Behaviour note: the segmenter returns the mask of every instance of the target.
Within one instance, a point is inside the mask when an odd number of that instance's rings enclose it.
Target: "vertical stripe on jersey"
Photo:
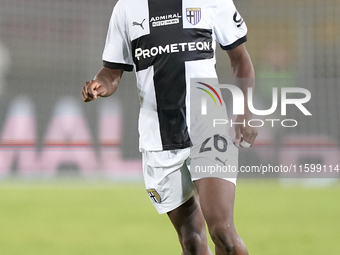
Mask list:
[[[175,24],[153,27],[150,21],[150,34],[142,36],[132,41],[132,49],[134,53],[137,48],[145,49],[149,49],[160,46],[164,47],[171,44],[198,42],[204,42],[209,43],[211,49],[199,51],[189,51],[187,47],[185,51],[178,50],[178,52],[168,53],[164,53],[148,57],[133,58],[135,63],[137,72],[153,66],[154,70],[154,83],[160,132],[163,150],[183,148],[190,146],[190,141],[186,119],[186,89],[185,62],[190,61],[213,58],[214,54],[212,47],[212,31],[208,29],[197,28],[183,29],[183,24],[182,20],[186,14],[182,12],[182,0],[149,0],[149,18],[178,13],[181,17],[179,23]]]

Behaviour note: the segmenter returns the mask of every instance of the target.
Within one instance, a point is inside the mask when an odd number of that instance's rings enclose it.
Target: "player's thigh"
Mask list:
[[[217,178],[201,178],[203,179],[196,180],[195,183],[199,195],[201,208],[208,226],[211,226],[217,224],[225,224],[230,226],[234,226],[233,219],[234,204],[235,194],[235,184],[229,181],[223,179]]]

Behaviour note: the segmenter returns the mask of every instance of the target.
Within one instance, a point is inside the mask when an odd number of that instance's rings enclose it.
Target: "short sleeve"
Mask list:
[[[217,41],[221,46],[222,50],[230,50],[235,48],[243,43],[247,41],[247,27],[243,19],[237,10],[232,0],[218,0],[218,4],[215,15],[214,20],[214,31]]]
[[[105,46],[102,57],[104,66],[113,69],[122,69],[126,71],[133,71],[133,63],[131,51],[131,46],[130,41],[128,38],[128,31],[126,30],[125,15],[122,4],[119,0],[113,10],[108,30],[107,35]]]

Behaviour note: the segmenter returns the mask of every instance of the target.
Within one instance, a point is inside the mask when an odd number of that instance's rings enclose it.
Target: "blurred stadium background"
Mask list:
[[[109,20],[115,1],[43,0],[0,0],[0,250],[1,255],[34,254],[179,254],[176,236],[166,218],[158,216],[145,194],[141,179],[141,162],[138,147],[137,123],[139,102],[133,73],[125,73],[117,94],[112,97],[88,104],[82,103],[80,91],[85,81],[92,79],[102,65],[101,58]],[[340,0],[257,0],[235,0],[235,4],[247,23],[249,30],[247,47],[252,57],[258,78],[255,102],[260,106],[270,106],[271,95],[268,91],[274,84],[278,87],[289,86],[304,87],[311,91],[312,99],[307,105],[313,116],[308,118],[295,113],[288,117],[299,120],[298,128],[291,129],[260,129],[257,146],[240,154],[240,165],[318,163],[327,165],[340,163],[340,104],[339,100],[340,52]],[[340,191],[337,179],[340,175],[336,172],[333,179],[297,180],[292,187],[293,180],[241,180],[236,207],[236,219],[239,229],[252,254],[340,254],[337,244],[340,234],[338,230],[340,207],[338,201]],[[229,62],[225,53],[219,49],[217,56],[217,67],[221,83],[227,82],[231,75]]]

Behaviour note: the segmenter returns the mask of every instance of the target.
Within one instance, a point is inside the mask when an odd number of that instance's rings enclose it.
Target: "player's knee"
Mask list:
[[[219,249],[223,250],[228,254],[248,254],[247,250],[243,242],[234,229],[231,229],[222,225],[218,225],[218,226],[211,227],[209,230],[211,237],[214,243]]]
[[[192,255],[201,254],[201,253],[205,246],[204,240],[200,234],[198,233],[193,233],[182,237],[181,244],[182,242],[183,252],[184,254],[188,254]]]
[[[234,250],[234,244],[231,237],[225,229],[221,227],[215,227],[214,229],[213,227],[210,231],[211,238],[215,245],[221,249],[226,251],[228,254],[232,254]]]

